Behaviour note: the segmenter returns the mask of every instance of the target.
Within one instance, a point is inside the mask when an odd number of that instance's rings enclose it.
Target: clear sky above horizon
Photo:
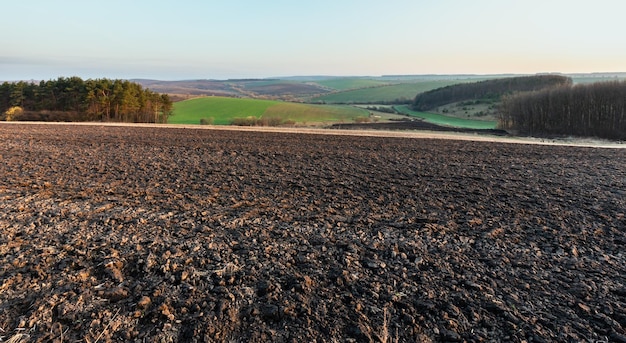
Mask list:
[[[0,23],[0,80],[52,79],[61,76],[77,76],[89,78],[215,79],[310,75],[470,74],[527,73],[558,72],[626,72],[626,19],[626,0],[579,1],[575,0],[431,0],[313,0],[293,1],[281,0],[255,1],[251,0],[207,1],[112,0],[104,1],[62,0],[22,0],[3,2]]]

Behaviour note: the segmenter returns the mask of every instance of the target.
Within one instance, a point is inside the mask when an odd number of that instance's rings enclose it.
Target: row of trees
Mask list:
[[[15,119],[50,120],[112,121],[127,122],[144,122],[165,123],[172,112],[172,102],[167,95],[153,92],[147,89],[143,89],[141,85],[125,80],[95,79],[89,79],[85,81],[78,77],[67,78],[61,77],[56,80],[42,81],[38,83],[21,81],[12,83],[5,82],[0,85],[0,113],[5,113],[11,108],[18,107],[23,109],[21,116]]]
[[[427,111],[448,104],[462,101],[480,99],[491,99],[497,101],[504,95],[518,92],[533,91],[550,87],[565,85],[571,85],[572,81],[570,78],[558,75],[536,75],[532,76],[515,77],[489,80],[477,82],[451,85],[422,93],[418,94],[413,102],[413,109],[419,111]]]
[[[539,91],[515,94],[504,98],[500,108],[500,124],[503,129],[509,129],[518,130],[521,134],[536,135],[568,135],[594,137],[613,139],[626,139],[626,81],[613,81],[589,84],[567,85]]]

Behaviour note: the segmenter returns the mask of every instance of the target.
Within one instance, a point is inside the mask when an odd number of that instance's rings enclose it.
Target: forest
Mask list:
[[[546,135],[567,135],[604,138],[622,140],[626,139],[626,81],[611,81],[588,84],[565,85],[533,92],[520,93],[504,97],[500,109],[500,122],[501,128],[533,136]]]
[[[126,80],[96,79],[83,80],[78,77],[61,77],[55,80],[43,81],[38,83],[21,81],[11,83],[5,82],[0,85],[0,114],[4,114],[5,120],[15,119],[41,121],[102,121],[123,122],[166,123],[172,112],[173,105],[168,95],[156,93],[144,88],[140,85]]]
[[[452,85],[421,93],[416,96],[413,102],[412,109],[418,111],[428,111],[444,105],[461,101],[477,99],[487,99],[495,101],[499,101],[503,95],[519,92],[532,91],[562,85],[572,85],[571,78],[558,75],[537,75],[535,76],[527,76],[506,78],[489,80],[471,83],[465,83]]]

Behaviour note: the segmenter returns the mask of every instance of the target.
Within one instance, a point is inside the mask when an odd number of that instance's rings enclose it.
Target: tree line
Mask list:
[[[21,108],[19,120],[91,121],[139,122],[154,123],[166,123],[168,118],[172,113],[172,102],[168,95],[153,92],[148,89],[143,89],[141,85],[126,80],[96,79],[83,80],[78,77],[61,77],[55,80],[36,82],[5,82],[0,85],[0,113],[6,113],[13,108]]]
[[[571,78],[558,75],[536,75],[534,76],[527,76],[496,79],[477,82],[452,85],[436,89],[418,94],[413,101],[412,108],[417,111],[427,111],[448,104],[463,101],[477,99],[489,99],[497,101],[504,95],[517,92],[532,91],[556,86],[573,84]]]
[[[626,81],[611,81],[588,84],[581,84],[573,86],[568,84],[544,90],[513,95],[504,98],[500,107],[500,124],[503,129],[509,129],[518,130],[520,134],[537,135],[569,135],[626,140]]]

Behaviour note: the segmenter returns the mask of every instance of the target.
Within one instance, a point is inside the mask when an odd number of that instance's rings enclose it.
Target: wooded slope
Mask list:
[[[21,81],[12,83],[6,82],[0,85],[0,113],[5,113],[11,108],[20,107],[20,117],[13,119],[30,120],[75,121],[110,121],[133,122],[167,122],[167,118],[171,113],[172,103],[168,96],[156,93],[144,88],[140,85],[126,80],[94,79],[89,79],[85,81],[78,77],[61,77],[56,80],[42,81],[38,83]]]
[[[489,80],[472,83],[457,84],[444,87],[421,93],[416,96],[412,106],[415,111],[427,111],[443,105],[473,99],[488,99],[499,100],[503,95],[517,92],[532,91],[562,85],[571,85],[572,81],[570,78],[558,75],[538,75],[532,76],[515,77]]]
[[[523,93],[504,98],[500,111],[500,121],[502,128],[517,130],[522,134],[535,135],[567,135],[593,137],[613,139],[626,139],[626,81],[614,81],[589,84],[567,85],[535,92]]]

